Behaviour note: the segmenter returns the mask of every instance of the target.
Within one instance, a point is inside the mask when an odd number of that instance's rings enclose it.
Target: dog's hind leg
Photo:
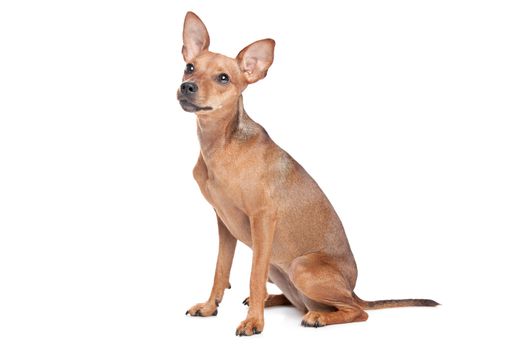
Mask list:
[[[305,304],[308,310],[302,321],[302,325],[308,327],[319,327],[332,324],[355,322],[367,320],[368,315],[357,303],[354,299],[350,287],[349,283],[344,277],[333,258],[320,253],[313,253],[294,259],[290,267],[289,273],[291,281],[294,285],[305,297]]]
[[[282,306],[291,305],[291,303],[286,297],[284,294],[271,294],[266,298],[264,306],[266,308],[276,306]],[[247,297],[243,302],[243,304],[249,306],[249,297]]]

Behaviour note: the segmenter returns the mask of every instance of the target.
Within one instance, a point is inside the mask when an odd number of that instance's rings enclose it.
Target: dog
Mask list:
[[[275,42],[271,38],[256,41],[242,49],[234,59],[208,50],[210,39],[206,26],[196,14],[188,12],[184,20],[182,54],[186,65],[182,83],[176,94],[183,111],[196,113],[200,154],[193,170],[193,175],[203,195],[215,210],[218,225],[219,249],[213,285],[209,299],[190,308],[185,314],[204,317],[217,315],[226,288],[230,288],[229,276],[236,245],[239,240],[253,250],[250,280],[250,296],[243,302],[249,307],[246,319],[236,328],[236,335],[245,336],[261,333],[264,327],[264,308],[279,305],[292,305],[305,313],[301,325],[308,327],[315,327],[368,320],[368,315],[365,310],[409,306],[435,306],[440,304],[428,299],[364,301],[353,292],[357,276],[357,267],[342,224],[332,205],[315,181],[290,155],[274,143],[264,128],[249,117],[244,108],[242,94],[246,87],[265,77],[273,61]],[[283,293],[279,295],[267,295],[266,281],[276,284]]]

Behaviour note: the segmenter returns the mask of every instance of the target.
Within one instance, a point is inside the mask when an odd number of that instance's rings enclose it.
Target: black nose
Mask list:
[[[184,95],[191,95],[195,94],[198,90],[198,86],[194,83],[190,82],[185,82],[181,84],[180,89],[181,93]]]

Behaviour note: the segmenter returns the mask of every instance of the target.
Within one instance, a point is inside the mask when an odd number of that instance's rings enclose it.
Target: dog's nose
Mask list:
[[[181,84],[180,89],[180,90],[183,95],[191,95],[196,93],[198,89],[198,87],[195,83],[191,82],[185,82]]]

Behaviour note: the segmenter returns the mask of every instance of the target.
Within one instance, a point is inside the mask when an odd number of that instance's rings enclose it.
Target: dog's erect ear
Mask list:
[[[245,78],[248,83],[253,83],[265,77],[269,68],[273,62],[275,41],[271,39],[264,39],[255,42],[249,45],[239,52],[236,59],[243,73]]]
[[[190,11],[186,14],[183,31],[183,42],[182,53],[185,61],[188,62],[194,59],[201,52],[208,49],[210,42],[208,32],[204,24],[196,14]]]

